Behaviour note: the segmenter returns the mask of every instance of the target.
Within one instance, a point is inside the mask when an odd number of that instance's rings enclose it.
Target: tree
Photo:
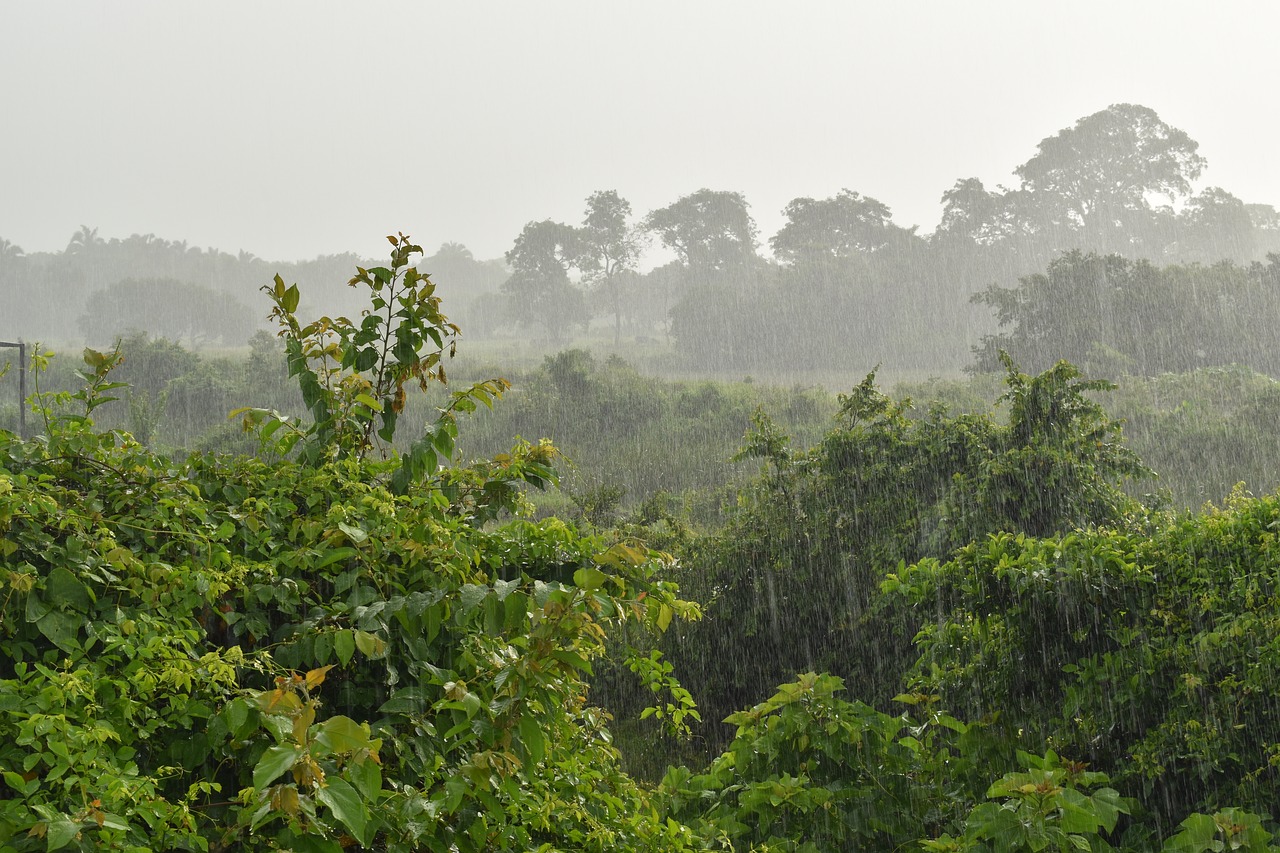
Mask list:
[[[1014,171],[1022,181],[1022,188],[1034,200],[1033,212],[1042,223],[1074,238],[1076,247],[1132,252],[1141,242],[1154,213],[1149,196],[1164,196],[1171,202],[1191,194],[1191,182],[1198,178],[1207,161],[1197,153],[1198,145],[1186,133],[1163,122],[1151,108],[1129,104],[1115,104],[1040,142],[1036,154]]]
[[[1271,205],[1253,203],[1245,206],[1254,229],[1255,240],[1257,245],[1257,252],[1264,257],[1272,253],[1280,253],[1280,211]]]
[[[19,246],[4,238],[0,238],[0,267],[6,266],[11,263],[15,262],[25,254],[23,249]]]
[[[890,208],[877,200],[843,188],[835,197],[820,200],[804,197],[794,199],[783,209],[788,221],[769,242],[774,253],[780,260],[795,264],[812,264],[846,260],[858,255],[874,253],[904,243],[913,235],[914,229],[903,229],[893,223]]]
[[[946,561],[926,560],[889,579],[885,591],[931,613],[916,640],[920,656],[913,670],[911,691],[936,697],[959,716],[994,718],[996,728],[1033,750],[1046,743],[1111,775],[1125,796],[1139,796],[1151,814],[1146,820],[1167,834],[1190,811],[1236,803],[1259,811],[1273,804],[1280,773],[1272,760],[1277,711],[1270,685],[1280,678],[1280,655],[1268,627],[1280,619],[1280,600],[1274,594],[1273,528],[1280,513],[1277,496],[1253,499],[1237,492],[1220,508],[1208,507],[1203,514],[1140,513],[1127,523],[1089,527],[1044,538],[1002,533],[972,542]],[[1172,849],[1219,849],[1210,845]]]
[[[45,433],[31,442],[0,430],[0,793],[0,848],[7,850],[367,850],[476,852],[492,850],[677,851],[704,849],[686,828],[658,813],[648,792],[624,773],[603,713],[587,704],[587,678],[610,630],[663,632],[674,619],[698,613],[656,574],[670,559],[641,547],[584,537],[560,521],[513,518],[521,488],[555,482],[553,446],[521,442],[508,454],[469,466],[453,466],[452,433],[429,428],[430,464],[417,466],[408,488],[396,488],[397,474],[426,450],[417,440],[399,465],[351,453],[344,430],[308,430],[303,444],[331,443],[306,459],[194,456],[183,461],[156,456],[122,432],[96,432],[91,416],[117,386],[110,376],[120,357],[87,350],[79,392],[37,395]],[[401,234],[390,265],[356,272],[372,298],[362,322],[326,317],[304,326],[296,320],[298,287],[269,286],[293,372],[312,412],[353,424],[398,399],[404,367],[444,381],[438,358],[455,330],[439,314],[430,281],[407,264],[416,248]],[[654,657],[635,661],[648,684],[679,702],[683,693]],[[329,383],[334,359],[340,381],[367,376],[369,392],[347,396]],[[294,418],[258,419],[265,442],[296,429]],[[477,387],[453,397],[445,419],[482,395]]]
[[[106,241],[98,235],[98,228],[92,228],[83,224],[72,236],[65,251],[69,254],[76,254],[91,253],[99,247],[106,245]]]
[[[191,346],[220,340],[225,345],[239,345],[247,341],[257,324],[248,308],[232,296],[198,285],[170,279],[125,279],[91,294],[77,323],[88,341],[102,343],[129,332],[144,331],[156,336],[184,342]]]
[[[667,651],[679,670],[687,676],[708,719],[713,720],[760,699],[760,691],[804,671],[829,671],[858,686],[859,698],[882,707],[901,689],[901,679],[915,655],[910,643],[924,612],[879,607],[878,588],[889,572],[925,557],[945,557],[959,546],[998,530],[1045,534],[1089,524],[1117,523],[1135,506],[1119,483],[1146,470],[1118,440],[1120,425],[1084,395],[1108,389],[1109,384],[1084,380],[1066,363],[1030,378],[1008,363],[1008,416],[952,414],[940,405],[912,417],[910,400],[894,400],[876,389],[874,373],[841,399],[836,423],[815,447],[799,453],[789,449],[787,437],[763,414],[756,417],[738,458],[760,458],[765,470],[740,496],[728,524],[682,561],[690,568],[685,587],[706,604],[706,619],[680,630],[680,643]]]
[[[4,292],[12,298],[23,293],[23,283],[20,279],[22,271],[25,265],[25,253],[21,247],[4,238],[0,238],[0,286],[3,286]],[[16,306],[9,306],[7,310],[13,314],[20,314]]]
[[[943,215],[935,235],[936,240],[947,243],[965,243],[980,246],[996,245],[1014,238],[1034,233],[1028,222],[1018,214],[1020,194],[1001,188],[989,192],[978,178],[959,179],[941,198],[944,208]]]
[[[1273,344],[1275,326],[1280,320],[1280,293],[1275,286],[1276,263],[1238,266],[1226,260],[1208,267],[1193,263],[1158,267],[1148,261],[1072,250],[1053,260],[1044,272],[1022,277],[1017,288],[991,287],[974,297],[974,301],[992,307],[1002,331],[985,337],[975,351],[974,371],[987,372],[1002,370],[1000,352],[1007,351],[1020,361],[1041,370],[1061,358],[1081,363],[1095,370],[1143,375],[1190,370],[1199,367],[1241,364],[1272,372],[1280,369]]]
[[[582,291],[571,282],[568,271],[582,250],[575,228],[549,220],[527,223],[505,257],[513,272],[501,288],[509,297],[513,318],[518,325],[545,331],[553,340],[564,340],[569,329],[587,324],[589,317]]]
[[[1037,376],[1024,375],[1008,354],[1001,354],[1007,391],[1000,399],[1008,404],[1008,423],[994,434],[981,463],[955,473],[946,498],[945,548],[953,549],[997,531],[1013,531],[1043,538],[1093,524],[1121,521],[1137,505],[1117,484],[1153,475],[1122,440],[1121,423],[1110,417],[1101,405],[1086,395],[1116,390],[1109,381],[1085,379],[1078,367],[1062,360]]]
[[[658,236],[664,246],[676,252],[682,262],[691,270],[699,273],[720,272],[742,272],[751,268],[758,260],[756,253],[757,226],[749,213],[746,200],[739,192],[715,191],[703,188],[665,207],[653,211],[644,219],[644,228]]]
[[[1247,261],[1253,258],[1256,246],[1253,222],[1249,211],[1243,201],[1220,187],[1209,187],[1191,198],[1177,219],[1177,245],[1179,258],[1184,261],[1195,261],[1211,264],[1222,260]]]
[[[586,282],[607,292],[615,319],[615,346],[620,343],[623,307],[621,289],[627,273],[634,272],[637,259],[643,246],[643,231],[630,222],[632,211],[630,203],[621,197],[613,190],[595,192],[588,198],[583,223],[577,234],[581,252],[577,261]]]
[[[435,253],[420,262],[424,269],[430,270],[430,275],[439,279],[439,287],[443,298],[449,298],[452,303],[482,294],[497,292],[509,274],[501,260],[482,261],[475,258],[471,250],[462,244],[454,242],[444,242]]]

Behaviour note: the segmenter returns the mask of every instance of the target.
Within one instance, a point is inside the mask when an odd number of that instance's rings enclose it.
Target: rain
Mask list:
[[[1272,5],[935,3],[470,4],[224,3],[199,7],[131,0],[109,6],[9,6],[0,12],[7,132],[0,136],[0,793],[0,850],[92,850],[1202,851],[1280,849],[1280,353],[1280,186]]]

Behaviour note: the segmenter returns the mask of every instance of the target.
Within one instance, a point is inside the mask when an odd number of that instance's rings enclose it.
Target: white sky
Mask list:
[[[804,2],[733,0],[526,2],[172,2],[0,2],[0,234],[30,252],[62,249],[79,224],[95,225],[106,238],[142,233],[283,261],[351,250],[380,257],[386,232],[407,231],[430,251],[445,239],[466,243],[478,257],[499,257],[529,220],[579,221],[587,194],[616,188],[641,215],[703,186],[744,192],[766,240],[782,223],[782,207],[796,196],[826,197],[845,187],[888,203],[898,223],[931,231],[940,217],[939,196],[960,177],[1007,184],[1041,139],[1115,102],[1142,103],[1198,141],[1210,165],[1200,185],[1220,185],[1247,201],[1280,205],[1280,64],[1275,49],[1280,3],[1159,0]]]

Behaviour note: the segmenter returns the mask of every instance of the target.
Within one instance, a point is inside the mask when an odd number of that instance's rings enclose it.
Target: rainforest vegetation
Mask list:
[[[105,242],[85,228],[59,256],[0,255],[1,272],[75,281],[88,348],[79,356],[29,344],[29,364],[0,351],[0,591],[0,851],[55,850],[1207,851],[1280,849],[1273,806],[1280,760],[1280,594],[1277,576],[1280,395],[1268,324],[1280,309],[1273,218],[1221,191],[1190,194],[1201,164],[1194,142],[1144,108],[1119,104],[1045,140],[1010,190],[958,182],[941,228],[927,239],[893,225],[884,205],[854,193],[793,201],[766,263],[741,196],[701,190],[636,222],[617,193],[592,194],[582,224],[530,223],[501,264],[446,245],[431,257],[401,233],[381,263],[341,255],[295,266],[183,249],[155,240]],[[850,377],[842,387],[764,382],[742,375],[788,356]],[[1114,142],[1119,183],[1070,184],[1073,151]],[[633,261],[643,231],[677,258],[642,275]],[[547,340],[504,366],[502,337],[522,326]],[[144,331],[106,307],[145,301],[165,325]],[[118,260],[147,243],[152,267]],[[658,353],[648,364],[622,358],[629,346]],[[1151,204],[1153,192],[1186,202],[1179,210]],[[224,286],[242,275],[259,293]]]

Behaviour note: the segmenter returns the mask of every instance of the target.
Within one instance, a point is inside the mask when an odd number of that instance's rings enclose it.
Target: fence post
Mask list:
[[[22,440],[27,440],[26,415],[26,372],[27,368],[25,352],[26,352],[25,342],[20,340],[16,343],[0,341],[0,348],[18,348],[19,361],[18,368],[19,392],[19,435]]]
[[[26,441],[29,437],[27,433],[26,416],[26,376],[27,366],[25,342],[20,338],[18,342],[19,360],[19,368],[18,372],[19,386],[19,436],[22,441]]]

